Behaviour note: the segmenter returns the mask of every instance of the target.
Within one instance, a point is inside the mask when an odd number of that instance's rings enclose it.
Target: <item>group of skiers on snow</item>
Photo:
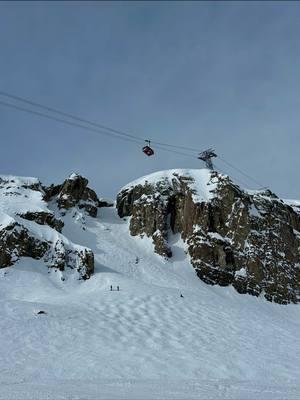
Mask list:
[[[110,291],[113,291],[113,287],[114,286],[110,285]],[[181,294],[183,293],[180,293],[180,297],[183,298],[185,297]],[[120,290],[119,287],[119,286],[116,287],[117,289],[118,292]]]
[[[135,264],[138,264],[139,262],[139,257],[136,257]],[[110,285],[110,291],[113,291],[113,287],[114,286]],[[180,297],[183,298],[185,297],[181,294],[183,293],[180,293]],[[115,287],[117,288],[117,291],[119,291],[119,286]]]

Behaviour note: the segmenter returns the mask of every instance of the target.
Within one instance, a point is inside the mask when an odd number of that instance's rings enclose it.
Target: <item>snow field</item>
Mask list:
[[[230,288],[207,286],[197,278],[186,257],[184,245],[177,235],[170,238],[174,256],[169,262],[154,254],[150,238],[129,237],[127,220],[119,219],[114,208],[102,208],[97,219],[67,213],[63,233],[74,242],[91,248],[95,254],[96,268],[94,276],[88,281],[61,280],[61,272],[49,271],[41,262],[23,258],[15,267],[0,270],[1,305],[0,310],[1,355],[0,360],[0,399],[155,399],[229,398],[258,399],[299,398],[300,392],[300,337],[300,308],[294,305],[282,306],[247,295],[240,295]],[[110,291],[110,285],[120,286],[120,291]],[[39,310],[47,311],[45,315],[36,315]]]

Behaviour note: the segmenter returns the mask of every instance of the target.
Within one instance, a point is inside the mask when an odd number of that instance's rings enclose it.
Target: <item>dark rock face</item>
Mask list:
[[[167,188],[161,186],[162,194],[157,195],[154,193],[155,189],[151,185],[147,184],[144,186],[139,185],[132,188],[132,190],[126,190],[120,193],[117,198],[117,208],[119,217],[132,216],[130,224],[130,233],[134,236],[141,234],[145,234],[152,237],[156,252],[161,255],[167,257],[172,257],[172,252],[167,242],[168,230],[167,217],[169,212],[168,205],[164,198],[164,193],[167,193]]]
[[[28,230],[16,222],[11,224],[0,230],[0,269],[11,265],[22,256],[31,257],[35,259],[39,259],[43,257],[49,248],[49,244],[33,237]]]
[[[56,185],[52,184],[48,187],[43,187],[44,194],[43,199],[47,202],[51,200],[54,196],[58,196],[58,195],[60,192],[62,185]]]
[[[145,182],[125,189],[117,196],[117,209],[120,217],[131,216],[129,232],[133,235],[146,235],[152,237],[155,251],[165,257],[170,257],[172,253],[168,243],[168,233],[180,233],[187,246],[193,267],[200,279],[209,284],[217,284],[223,286],[231,285],[240,293],[246,293],[258,296],[262,293],[267,300],[283,304],[300,302],[300,214],[269,191],[252,193],[245,192],[231,182],[228,177],[213,172],[209,174],[206,185],[212,188],[209,199],[199,199],[192,176],[179,176],[175,171],[172,177],[163,178],[156,182]]]
[[[76,174],[72,174],[68,179],[66,179],[62,185],[52,185],[48,188],[44,188],[45,194],[44,199],[48,201],[56,198],[58,207],[62,209],[69,209],[76,206],[80,209],[84,209],[90,217],[97,217],[98,207],[104,207],[110,205],[104,201],[99,200],[96,194],[92,189],[88,188],[88,180],[81,176]]]
[[[27,229],[19,223],[15,222],[0,230],[0,268],[11,266],[22,257],[30,257],[34,259],[39,259],[43,258],[48,268],[54,268],[64,272],[68,268],[77,270],[81,279],[88,279],[94,271],[94,256],[92,251],[86,248],[71,248],[66,247],[62,239],[58,239],[54,244],[45,240],[42,240],[36,237]]]
[[[63,221],[59,219],[56,219],[52,213],[42,212],[27,212],[23,214],[19,214],[20,217],[31,221],[35,221],[37,223],[41,225],[47,225],[51,227],[59,232],[61,232],[64,225]]]

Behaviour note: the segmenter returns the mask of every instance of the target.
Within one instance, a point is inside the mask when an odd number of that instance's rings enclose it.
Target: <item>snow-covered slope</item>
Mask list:
[[[95,273],[86,281],[74,279],[61,280],[62,272],[45,268],[44,261],[23,257],[12,267],[0,269],[0,372],[0,399],[225,399],[265,399],[300,398],[300,337],[300,307],[296,305],[283,306],[268,302],[264,298],[239,294],[230,287],[209,286],[199,280],[187,257],[185,245],[178,235],[170,234],[169,241],[172,247],[173,258],[166,260],[154,253],[151,239],[129,236],[129,218],[119,218],[114,207],[100,208],[96,219],[77,208],[67,209],[62,217],[55,202],[50,201],[46,211],[63,219],[62,235],[72,242],[92,249],[95,259]]]
[[[227,398],[260,399],[298,398],[300,391],[300,371],[299,367],[300,347],[300,308],[294,305],[282,306],[270,303],[261,298],[238,294],[233,289],[208,286],[198,279],[186,257],[183,244],[177,235],[171,237],[174,257],[167,262],[153,252],[153,246],[149,239],[134,238],[128,235],[128,220],[119,219],[114,208],[102,208],[97,219],[86,217],[84,226],[81,219],[74,217],[73,210],[68,211],[64,217],[63,234],[75,242],[91,248],[95,256],[95,274],[87,281],[70,281],[62,282],[57,272],[47,270],[40,261],[22,258],[16,266],[0,270],[0,283],[1,303],[0,311],[1,355],[0,359],[1,381],[0,398],[5,399],[88,399],[102,399],[155,398],[172,399]],[[38,314],[42,310],[47,314]]]

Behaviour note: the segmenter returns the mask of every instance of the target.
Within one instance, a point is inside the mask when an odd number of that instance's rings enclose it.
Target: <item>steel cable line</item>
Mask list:
[[[233,177],[233,181],[235,181],[242,185],[243,188],[246,189],[248,185],[246,183],[239,179],[235,177]],[[229,176],[224,170],[220,168],[218,164],[215,162],[214,161],[214,165],[216,165],[218,171],[219,171],[224,174],[224,175]]]
[[[7,92],[0,91],[0,95],[10,98],[14,100],[20,101],[35,107],[37,107],[68,118],[73,119],[79,122],[82,122],[89,125],[102,129],[106,130],[119,135],[124,136],[137,140],[144,143],[144,139],[138,137],[125,132],[114,129],[101,124],[96,123],[80,117],[61,111],[55,108],[49,107],[22,97],[17,96],[6,93]]]
[[[10,108],[25,112],[32,114],[58,122],[68,125],[73,126],[90,131],[95,133],[99,133],[105,135],[111,136],[114,138],[141,144],[137,140],[116,135],[99,129],[93,128],[80,124],[73,122],[60,118],[23,107],[13,104],[4,102],[0,100],[0,105]],[[160,146],[155,146],[163,151],[165,151],[185,156],[192,158],[197,159],[197,157],[190,154],[185,153],[165,148]]]
[[[109,133],[105,131],[102,131],[99,129],[94,128],[66,120],[50,115],[33,110],[28,109],[14,104],[4,102],[0,100],[0,105],[10,108],[25,112],[39,116],[45,118],[59,122],[70,126],[74,126],[83,129],[96,133],[98,133],[109,136],[119,139],[140,144],[137,140],[120,136],[118,136],[115,134]]]
[[[191,154],[180,152],[178,151],[165,148],[158,145],[156,145],[155,148],[157,148],[163,151],[171,152],[172,153],[182,155],[190,158],[197,159],[198,159],[198,157]]]
[[[23,102],[32,106],[37,107],[68,118],[99,128],[104,129],[116,134],[138,140],[141,142],[145,142],[145,139],[129,133],[109,127],[105,125],[100,124],[69,113],[64,112],[52,107],[50,107],[23,97],[18,96],[10,94],[4,91],[0,90],[0,95],[7,97],[11,99]],[[159,142],[149,139],[152,143],[157,145],[171,147],[189,151],[198,152],[195,148],[186,147],[182,146],[178,146],[166,143]]]
[[[230,163],[228,162],[224,159],[218,155],[218,157],[222,162],[226,164],[230,167],[234,169],[256,184],[257,185],[258,185],[262,188],[266,188],[266,186],[259,182],[255,179],[253,178],[249,175],[245,173],[241,170]]]
[[[48,119],[52,119],[58,122],[95,132],[108,136],[112,134],[112,137],[119,138],[131,142],[138,143],[142,143],[146,140],[135,135],[100,124],[88,120],[59,110],[42,104],[20,96],[13,95],[4,91],[0,90],[0,95],[25,103],[68,118],[92,126],[90,127],[46,114],[33,110],[26,109],[17,105],[0,101],[0,105],[1,105],[34,114]],[[172,148],[189,151],[196,153],[200,152],[194,148],[176,145],[150,140],[155,146],[161,150],[166,151],[185,156],[190,156],[193,158],[199,158],[190,154],[184,153],[169,149]],[[261,187],[266,187],[239,168],[235,166],[218,155],[219,159],[230,167],[234,169],[245,177]]]

